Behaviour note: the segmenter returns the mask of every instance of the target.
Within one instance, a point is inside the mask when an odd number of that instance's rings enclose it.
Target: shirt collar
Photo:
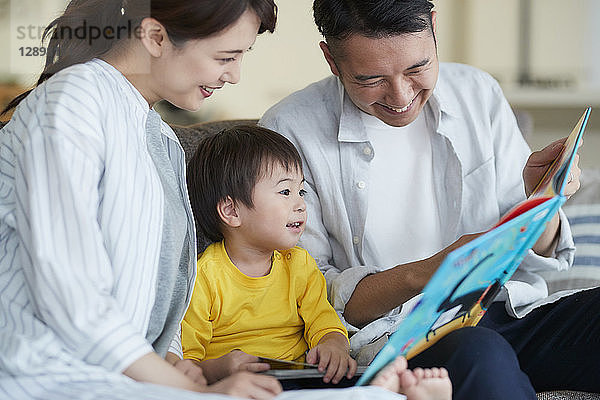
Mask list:
[[[94,64],[112,76],[118,81],[121,82],[120,89],[133,103],[140,106],[141,110],[148,114],[150,108],[149,104],[136,87],[117,69],[112,65],[101,59],[96,58],[89,62]]]
[[[90,61],[99,67],[116,78],[118,81],[122,82],[121,89],[123,93],[131,99],[134,104],[139,105],[140,109],[151,119],[155,119],[155,128],[160,128],[162,134],[164,134],[171,139],[178,141],[177,137],[171,127],[163,121],[159,114],[155,109],[155,107],[150,108],[148,103],[136,87],[118,70],[115,67],[103,60],[97,58]]]
[[[338,134],[338,141],[345,142],[364,142],[368,141],[368,136],[360,114],[363,112],[354,104],[347,94],[340,79],[336,77],[338,88],[338,93],[337,98],[340,105],[340,120]]]
[[[432,107],[434,111],[454,117],[460,117],[460,111],[455,102],[450,101],[449,99],[455,99],[457,97],[448,92],[448,89],[444,85],[439,83],[439,78],[438,82],[428,102]]]

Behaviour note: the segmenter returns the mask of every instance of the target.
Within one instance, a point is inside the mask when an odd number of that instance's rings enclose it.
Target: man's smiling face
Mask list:
[[[389,125],[398,127],[408,125],[416,119],[431,95],[436,84],[439,70],[436,45],[432,31],[428,29],[424,31],[380,38],[371,38],[355,34],[346,39],[332,43],[334,52],[324,43],[320,44],[333,73],[339,76],[349,97],[359,109],[378,118]]]

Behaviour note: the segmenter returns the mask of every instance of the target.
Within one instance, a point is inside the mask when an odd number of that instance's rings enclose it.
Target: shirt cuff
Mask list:
[[[559,209],[560,226],[558,234],[557,244],[552,257],[546,257],[538,255],[531,250],[529,252],[523,260],[519,268],[522,271],[533,272],[553,270],[554,271],[560,271],[567,270],[572,266],[575,254],[575,247],[569,222],[562,209]]]
[[[570,268],[573,264],[576,249],[572,233],[568,219],[562,208],[559,210],[560,226],[560,230],[557,245],[555,251],[555,256],[559,261],[559,270],[565,270]]]
[[[328,294],[329,300],[348,331],[349,335],[358,331],[359,329],[350,324],[344,319],[343,314],[346,305],[359,282],[364,278],[379,271],[378,267],[358,266],[349,268],[341,272],[337,269],[333,268],[325,272],[325,277],[328,284]]]
[[[347,335],[346,332],[338,328],[333,328],[329,329],[324,329],[323,331],[316,333],[312,339],[311,337],[311,343],[308,344],[311,349],[316,346],[319,342],[326,334],[335,332],[340,334],[345,337],[349,344],[349,340]]]

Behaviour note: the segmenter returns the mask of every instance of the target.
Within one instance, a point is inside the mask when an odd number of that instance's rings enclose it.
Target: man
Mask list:
[[[303,158],[308,192],[306,199],[309,218],[301,244],[316,258],[327,280],[330,300],[351,331],[358,331],[352,339],[355,349],[390,331],[407,308],[406,302],[419,293],[448,252],[491,227],[508,209],[527,195],[562,146],[559,142],[531,155],[499,86],[489,75],[466,65],[438,64],[433,6],[429,0],[382,0],[374,3],[357,0],[315,0],[314,19],[325,40],[319,44],[334,75],[289,96],[267,112],[259,123],[285,135],[297,146]],[[567,220],[561,212],[556,215],[497,300],[477,327],[457,330],[409,362],[411,366],[446,366],[454,385],[454,398],[535,399],[535,391],[561,388],[599,392],[600,388],[592,379],[599,369],[595,357],[600,349],[594,338],[597,323],[584,320],[579,327],[581,315],[596,315],[598,291],[587,291],[558,300],[547,296],[547,285],[536,271],[568,269],[572,263],[574,247]],[[575,167],[566,194],[573,194],[579,188],[579,169]],[[578,359],[577,368],[572,367],[572,359]]]

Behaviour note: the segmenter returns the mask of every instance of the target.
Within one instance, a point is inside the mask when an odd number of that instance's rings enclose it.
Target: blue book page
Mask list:
[[[487,289],[496,284],[501,286],[510,278],[524,257],[545,229],[546,224],[565,201],[564,197],[556,196],[515,217],[449,254],[424,289],[422,297],[413,308],[407,317],[399,326],[362,376],[357,385],[367,384],[379,370],[400,355],[406,355],[412,347],[419,342],[425,340],[441,314],[455,307],[459,307],[458,317],[465,316],[480,300]]]

